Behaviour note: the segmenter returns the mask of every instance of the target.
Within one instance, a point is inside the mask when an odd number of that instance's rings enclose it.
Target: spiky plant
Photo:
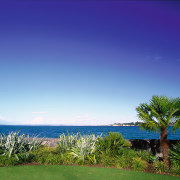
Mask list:
[[[63,134],[61,134],[59,139],[58,148],[59,152],[64,153],[68,151],[72,148],[77,144],[77,141],[79,137],[79,136],[78,132],[77,134],[69,134],[69,132],[66,136],[63,132]]]
[[[58,150],[62,153],[67,153],[77,159],[83,162],[84,164],[84,160],[87,156],[87,159],[92,162],[96,162],[95,157],[96,156],[91,156],[95,149],[95,144],[99,138],[101,136],[97,136],[97,138],[94,134],[90,135],[85,135],[83,136],[78,133],[76,134],[71,134],[70,136],[69,132],[66,136],[65,134],[60,135],[60,140],[58,146]]]
[[[83,164],[84,162],[85,157],[88,157],[89,161],[92,157],[89,155],[93,155],[92,154],[95,150],[95,145],[97,141],[99,138],[100,137],[95,137],[95,136],[93,133],[92,135],[80,136],[79,137],[77,141],[77,144],[70,150],[70,154],[74,156],[74,158],[76,158],[82,161]],[[93,156],[94,160],[94,163],[95,161],[96,163],[95,156]]]
[[[23,134],[19,135],[19,132],[10,132],[7,136],[2,134],[0,136],[0,143],[1,155],[10,157],[14,155],[17,159],[21,156],[23,155],[27,156],[29,152],[36,149],[41,145],[42,141],[42,140],[37,139],[36,137],[32,138],[28,137],[30,136],[28,135]]]

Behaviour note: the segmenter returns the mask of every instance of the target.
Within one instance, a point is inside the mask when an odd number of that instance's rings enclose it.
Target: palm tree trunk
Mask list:
[[[161,150],[163,154],[163,158],[164,162],[167,166],[169,165],[168,154],[169,146],[167,140],[167,128],[163,129],[161,129],[161,137],[160,142]]]

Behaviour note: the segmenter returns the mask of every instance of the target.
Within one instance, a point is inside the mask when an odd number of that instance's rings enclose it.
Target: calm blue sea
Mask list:
[[[140,130],[139,127],[135,126],[128,126],[124,127],[120,126],[74,126],[20,126],[4,125],[0,125],[0,133],[8,134],[9,132],[14,131],[19,131],[19,129],[21,133],[28,134],[31,136],[35,136],[47,138],[57,138],[63,133],[67,134],[67,132],[71,133],[75,133],[79,132],[83,135],[86,134],[90,134],[92,133],[96,135],[102,135],[100,134],[107,135],[109,131],[110,132],[118,132],[122,134],[125,139],[159,139],[160,134],[158,133],[148,133],[144,130]],[[176,132],[175,134],[171,133],[168,135],[168,139],[176,140],[180,140],[180,132]]]

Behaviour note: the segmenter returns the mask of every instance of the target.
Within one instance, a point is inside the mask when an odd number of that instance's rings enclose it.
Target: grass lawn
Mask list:
[[[108,168],[84,167],[78,166],[61,166],[55,165],[43,166],[37,165],[39,166],[27,166],[5,167],[0,167],[0,180],[82,180],[93,180],[97,179],[108,180],[175,180],[179,180],[180,178],[171,176],[164,175],[160,175],[147,173],[130,171],[126,170],[123,170]]]

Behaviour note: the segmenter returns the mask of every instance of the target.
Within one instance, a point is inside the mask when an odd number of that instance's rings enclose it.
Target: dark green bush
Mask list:
[[[103,165],[105,167],[109,167],[117,165],[116,164],[116,158],[112,156],[108,156],[106,153],[102,153],[100,156],[99,164]]]
[[[109,132],[107,136],[100,138],[99,139],[96,144],[96,150],[100,153],[104,153],[110,156],[115,156],[119,154],[119,152],[118,152],[122,147],[126,148],[124,147],[130,147],[130,143],[126,140],[123,137],[120,133],[113,132]]]
[[[172,145],[174,146],[170,149],[169,154],[169,158],[172,165],[173,166],[180,165],[180,142],[175,145]]]
[[[126,168],[124,169],[128,168],[131,168],[132,164],[132,159],[128,159],[124,156],[120,156],[122,157],[118,157],[116,160],[117,162],[116,163],[116,167],[119,168],[124,168],[122,169]]]
[[[120,148],[118,152],[119,152],[119,154],[116,159],[117,159],[117,164],[115,165],[119,168],[133,168],[134,170],[143,171],[145,170],[143,169],[145,169],[150,157],[150,153],[145,151],[139,151],[141,150],[137,151],[129,148]]]
[[[174,164],[173,166],[172,164],[169,171],[171,171],[169,172],[175,175],[179,175],[180,177],[180,164]]]
[[[37,151],[32,154],[36,157],[34,158],[36,162],[38,162],[42,164],[57,164],[57,161],[59,161],[55,159],[57,158],[58,160],[57,156],[58,158],[57,154],[59,153],[57,153],[55,148],[46,147],[42,147]],[[60,158],[60,155],[59,156]],[[54,161],[56,162],[53,162]]]
[[[120,148],[118,152],[119,152],[119,155],[117,157],[118,166],[121,168],[131,168],[132,166],[132,164],[133,158],[138,157],[137,154],[137,152],[135,150],[127,148]]]
[[[73,156],[67,153],[59,153],[56,148],[44,147],[40,148],[35,154],[34,152],[35,156],[35,161],[40,163],[41,164],[45,164],[58,165],[65,164],[63,165],[68,165],[75,164],[77,160],[73,158]]]
[[[63,163],[63,161],[60,155],[58,154],[54,154],[50,153],[45,159],[44,157],[44,164],[59,165]]]
[[[62,164],[65,165],[79,164],[80,164],[82,163],[78,160],[80,159],[74,159],[71,155],[66,153],[67,154],[61,154],[61,156]]]
[[[19,162],[17,159],[18,158],[13,157],[9,158],[8,156],[0,156],[0,166],[14,166],[20,163]]]
[[[152,157],[152,154],[147,151],[146,151],[139,150],[135,151],[138,157],[139,157],[143,160],[147,162],[150,162]]]

